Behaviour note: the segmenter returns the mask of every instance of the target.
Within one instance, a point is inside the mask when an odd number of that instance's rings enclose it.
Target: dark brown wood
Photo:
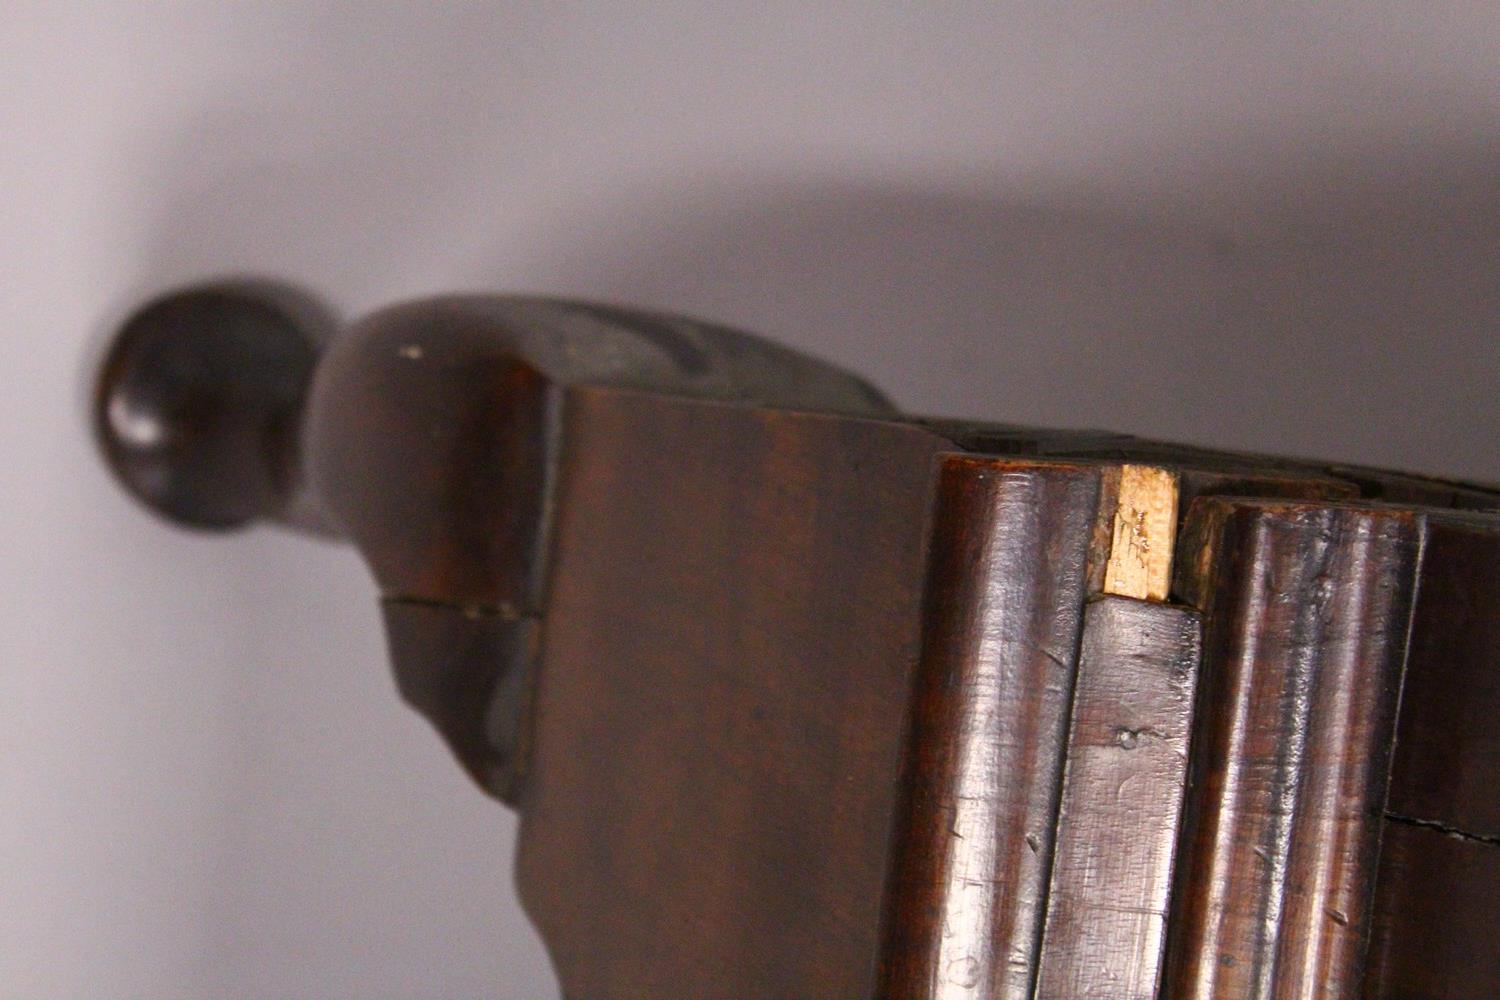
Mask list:
[[[1500,986],[1500,748],[1500,517],[1427,512],[1423,557],[1391,779],[1366,984],[1366,996],[1398,998],[1463,998],[1493,995]]]
[[[95,432],[103,454],[122,485],[155,512],[180,524],[207,529],[236,528],[264,518],[299,527],[321,527],[305,493],[300,433],[308,388],[329,323],[315,302],[282,286],[239,282],[195,287],[166,294],[142,306],[124,322],[103,360],[94,398]]]
[[[933,460],[946,443],[928,432],[898,424],[669,400],[649,394],[589,389],[570,392],[532,759],[523,795],[517,875],[519,893],[547,943],[568,997],[858,997],[870,994],[911,673],[917,654]]]
[[[478,606],[460,606],[407,599],[385,599],[381,604],[394,674],[401,698],[432,723],[466,771],[481,787],[514,806],[521,787],[530,728],[530,702],[540,639],[540,622],[535,618]]]
[[[885,998],[1029,997],[1034,981],[1051,860],[1055,819],[1092,537],[1099,514],[1101,468],[950,455],[939,465],[920,664],[917,671],[904,795],[894,836],[876,995]]]
[[[880,396],[857,378],[757,338],[682,319],[553,300],[475,296],[426,300],[390,308],[361,321],[333,345],[319,369],[306,422],[315,486],[331,519],[363,551],[385,596],[486,607],[523,615],[535,615],[541,602],[566,388],[576,385],[650,386],[660,393],[856,413],[886,413]]]
[[[1199,662],[1201,620],[1192,609],[1108,595],[1094,599],[1087,607],[1074,696],[1036,996],[1153,1000],[1159,985]]]
[[[1403,817],[1430,822],[1473,835],[1500,838],[1500,672],[1500,517],[1428,513],[1423,558],[1392,776],[1388,810]]]
[[[1500,902],[1500,842],[1461,836],[1436,828],[1391,820],[1384,825],[1382,857],[1364,996],[1394,1000],[1473,1000],[1495,996],[1500,988]]]
[[[1420,523],[1410,511],[1212,498],[1194,504],[1180,561],[1183,593],[1205,611],[1202,702],[1192,748],[1192,770],[1167,956],[1166,992],[1170,998],[1356,996],[1362,979],[1395,719],[1417,572]]]
[[[312,310],[283,290],[238,285],[188,290],[133,316],[105,361],[95,407],[100,443],[121,482],[165,516],[225,528],[260,518],[340,533],[361,548],[380,592],[400,694],[431,720],[478,783],[522,812],[517,882],[571,997],[1150,997],[1160,968],[1167,998],[1489,996],[1500,990],[1500,580],[1500,497],[1488,488],[1324,463],[1225,453],[1110,434],[902,419],[862,380],[772,344],[698,321],[586,303],[499,297],[444,298],[400,306],[357,323],[324,354]],[[1130,541],[1160,598],[1174,501],[1186,512],[1172,605],[1101,596],[1115,540]],[[1199,690],[1188,726],[1192,621],[1204,621]],[[1163,488],[1155,504],[1136,504],[1121,466]],[[1152,515],[1150,529],[1119,531],[1116,509]]]
[[[858,413],[885,413],[884,401],[862,381],[786,349],[711,325],[635,311],[551,300],[496,297],[448,297],[392,307],[359,322],[333,345],[318,368],[304,431],[314,484],[329,520],[362,550],[387,605],[386,622],[400,690],[438,729],[465,767],[491,794],[514,801],[524,772],[529,705],[548,588],[548,566],[568,387],[582,384],[651,385],[661,392]]]

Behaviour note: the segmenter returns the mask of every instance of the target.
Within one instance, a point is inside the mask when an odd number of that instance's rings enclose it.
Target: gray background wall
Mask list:
[[[1084,425],[1500,479],[1495,423],[1500,215],[1500,13],[1493,4],[1147,5],[599,5],[12,3],[0,19],[0,879],[0,994],[9,997],[549,997],[556,991],[543,950],[510,897],[511,817],[473,792],[420,721],[397,704],[386,672],[371,585],[350,551],[256,530],[225,542],[177,533],[146,517],[112,488],[89,449],[82,403],[89,351],[124,308],[162,286],[225,273],[283,276],[321,293],[346,316],[407,295],[464,288],[563,293],[685,310],[755,329],[865,371],[909,408],[1046,424]]]

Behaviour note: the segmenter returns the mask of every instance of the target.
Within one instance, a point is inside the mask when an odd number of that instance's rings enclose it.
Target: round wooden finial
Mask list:
[[[318,357],[318,333],[286,294],[253,286],[219,285],[192,288],[160,296],[126,319],[109,348],[95,386],[94,417],[98,441],[111,468],[124,487],[158,513],[179,524],[208,529],[230,529],[261,519],[287,520],[298,493],[301,412]]]

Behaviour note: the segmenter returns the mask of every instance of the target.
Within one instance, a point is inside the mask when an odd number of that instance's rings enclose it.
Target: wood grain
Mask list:
[[[1191,609],[1106,595],[1091,602],[1086,609],[1061,798],[1037,997],[1151,1000],[1157,995],[1187,761],[1200,649],[1200,619]]]
[[[1500,812],[1500,630],[1500,517],[1430,511],[1424,514],[1426,531],[1388,800],[1365,994],[1377,998],[1465,998],[1493,995],[1500,978]]]
[[[1377,1000],[1470,1000],[1495,996],[1500,980],[1500,934],[1496,933],[1500,902],[1500,842],[1487,842],[1405,822],[1388,821],[1384,828],[1382,857],[1373,922],[1371,947],[1364,996]]]
[[[1105,569],[1103,591],[1110,594],[1159,601],[1167,597],[1171,581],[1172,559],[1178,520],[1178,488],[1176,475],[1164,468],[1126,463],[1118,468],[1110,552]]]
[[[893,841],[877,994],[878,998],[1029,998],[1036,970],[1068,717],[1088,570],[1089,544],[1101,512],[1099,467],[1005,461],[974,456],[947,456],[939,469],[921,656],[913,701],[904,798]]]
[[[529,700],[545,602],[568,387],[584,384],[649,386],[658,393],[843,413],[889,413],[889,407],[869,385],[844,372],[768,341],[689,319],[584,303],[506,296],[449,296],[400,304],[365,318],[336,340],[319,361],[299,446],[279,459],[310,480],[330,523],[358,546],[381,590],[396,677],[404,697],[436,727],[470,775],[489,793],[514,803],[524,775]],[[244,352],[232,352],[210,368],[233,371]],[[231,411],[245,385],[223,386]]]
[[[1425,517],[1426,535],[1388,806],[1391,812],[1479,836],[1500,838],[1500,663],[1500,516],[1429,512]]]
[[[627,391],[580,389],[570,392],[550,593],[536,694],[532,759],[523,798],[516,880],[524,905],[546,940],[567,997],[862,997],[872,992],[880,907],[919,632],[934,458],[947,442],[905,425],[671,399]]]
[[[1416,577],[1420,527],[1415,513],[1392,509],[1209,498],[1194,503],[1181,556],[1181,589],[1204,601],[1203,699],[1192,750],[1192,773],[1168,947],[1166,993],[1173,998],[1351,997],[1360,990],[1395,718]]]

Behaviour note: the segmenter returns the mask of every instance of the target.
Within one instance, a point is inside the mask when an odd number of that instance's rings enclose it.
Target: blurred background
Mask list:
[[[309,288],[345,318],[402,297],[462,289],[564,294],[689,312],[770,335],[865,373],[909,410],[1051,425],[1097,426],[1224,446],[1313,455],[1500,480],[1495,395],[1500,358],[1500,8],[1487,4],[1153,5],[162,3],[9,1],[0,24],[0,975],[0,996],[22,998],[549,998],[557,991],[544,950],[511,897],[512,816],[471,788],[424,722],[398,704],[386,664],[372,585],[351,550],[259,529],[225,539],[175,532],[130,503],[95,460],[85,418],[86,385],[99,340],[132,304],[171,285],[219,275],[275,276]]]

